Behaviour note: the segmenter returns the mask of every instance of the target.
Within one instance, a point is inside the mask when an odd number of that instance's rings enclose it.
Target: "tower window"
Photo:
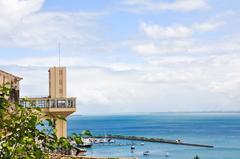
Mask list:
[[[63,90],[61,89],[59,89],[59,94],[62,94],[63,92]]]
[[[59,85],[63,85],[63,82],[61,78],[59,81]]]
[[[59,70],[59,75],[62,76],[63,72],[63,70]]]

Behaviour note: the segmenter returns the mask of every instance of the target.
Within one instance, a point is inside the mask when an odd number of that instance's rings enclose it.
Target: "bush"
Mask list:
[[[17,103],[12,103],[8,100],[10,89],[4,86],[0,86],[0,151],[0,158],[9,159],[27,159],[32,158],[41,159],[50,158],[45,154],[52,152],[65,151],[71,149],[71,146],[66,138],[62,138],[58,139],[56,135],[56,132],[54,123],[54,119],[47,119],[48,124],[48,128],[52,128],[50,132],[49,129],[37,129],[38,125],[44,126],[44,124],[40,117],[44,116],[39,108],[26,107],[28,108],[22,106]]]

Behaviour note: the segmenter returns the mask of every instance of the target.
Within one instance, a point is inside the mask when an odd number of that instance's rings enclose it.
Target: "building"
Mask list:
[[[44,112],[55,117],[59,115],[66,118],[68,116],[76,111],[76,98],[74,97],[67,98],[67,76],[66,67],[51,67],[48,72],[49,72],[49,98],[46,100],[50,102],[46,105],[49,107],[43,109],[43,113]],[[67,122],[63,120],[59,119],[56,122],[57,136],[60,137],[67,137]]]
[[[1,70],[0,71],[0,86],[4,86],[5,85],[7,87],[11,88],[10,97],[9,95],[9,100],[12,102],[18,102],[19,96],[19,83],[21,79],[22,81],[22,78],[6,72]]]
[[[33,98],[28,98],[28,100],[22,99],[20,97],[20,104],[26,107],[37,107],[41,108],[42,112],[47,115],[43,118],[44,121],[44,118],[55,118],[59,116],[61,116],[65,118],[76,111],[76,98],[74,97],[67,97],[67,76],[66,67],[51,67],[48,72],[49,72],[49,96],[45,97],[37,98],[39,97]],[[0,85],[3,84],[10,83],[10,87],[14,90],[12,94],[12,98],[10,95],[10,100],[18,101],[19,97],[19,82],[22,78],[13,75],[3,71],[0,71]],[[67,121],[61,119],[57,119],[56,122],[56,133],[57,137],[67,137]]]
[[[66,98],[67,94],[67,90],[66,85],[67,81],[66,76],[66,67],[53,67],[51,68],[50,68],[48,72],[49,72],[49,97],[52,98]]]

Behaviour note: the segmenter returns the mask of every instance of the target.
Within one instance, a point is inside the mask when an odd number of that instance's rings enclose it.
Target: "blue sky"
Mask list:
[[[77,114],[101,114],[135,112],[189,111],[240,111],[240,93],[240,41],[239,37],[240,15],[239,9],[240,1],[232,0],[113,0],[28,0],[24,1],[18,0],[0,0],[0,17],[0,68],[25,78],[21,83],[21,96],[48,96],[48,82],[47,71],[49,67],[58,64],[58,43],[61,42],[62,65],[68,66],[68,95],[78,97],[78,109]]]

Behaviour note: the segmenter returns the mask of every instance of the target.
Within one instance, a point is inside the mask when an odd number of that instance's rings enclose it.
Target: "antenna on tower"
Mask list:
[[[59,61],[59,68],[61,65],[61,54],[60,41],[58,44],[58,49],[59,59],[58,63]]]

